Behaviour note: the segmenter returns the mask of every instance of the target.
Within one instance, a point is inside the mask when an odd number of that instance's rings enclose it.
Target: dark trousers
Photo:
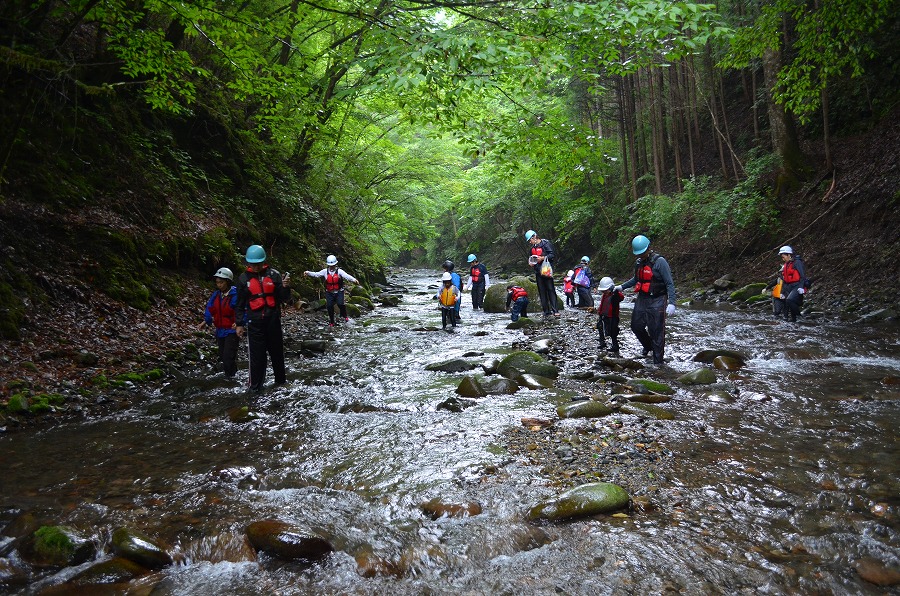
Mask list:
[[[344,297],[344,289],[337,292],[326,292],[325,298],[326,300],[326,308],[328,312],[330,323],[334,324],[335,320],[334,313],[334,308],[336,304],[339,308],[341,317],[345,319],[347,318],[347,314]]]
[[[566,298],[566,306],[576,307],[575,306],[574,288],[573,291],[565,294]]]
[[[223,365],[224,374],[228,377],[234,377],[237,371],[237,362],[236,364],[238,345],[238,338],[235,332],[221,337],[217,337],[218,353],[219,358]]]
[[[473,309],[483,308],[483,302],[485,294],[485,284],[483,281],[478,283],[473,283],[471,289]]]
[[[247,327],[249,346],[250,368],[250,386],[252,390],[258,391],[263,387],[267,366],[267,356],[271,359],[274,378],[276,384],[286,383],[286,378],[283,341],[283,334],[280,315],[276,314],[257,320],[250,320]]]
[[[557,301],[554,283],[552,277],[543,276],[538,272],[536,275],[536,282],[542,311],[545,316],[558,312],[556,301]]]
[[[794,322],[799,314],[802,306],[804,296],[798,292],[799,284],[797,284],[788,290],[784,302],[782,314],[787,321]]]
[[[578,295],[578,307],[590,307],[594,306],[593,298],[590,293],[590,288],[582,286],[576,286]]]
[[[528,318],[527,310],[529,303],[527,296],[524,296],[514,301],[511,310],[511,321],[517,321],[521,317]]]
[[[439,309],[441,310],[442,323],[442,327],[445,329],[448,323],[453,327],[455,327],[457,322],[455,306],[443,306]]]
[[[601,315],[598,320],[597,327],[599,334],[600,347],[606,348],[606,339],[608,336],[611,340],[611,350],[615,352],[619,352],[619,347],[617,338],[619,333],[619,317],[609,317]]]
[[[631,321],[631,329],[641,344],[644,352],[653,354],[653,360],[655,364],[662,364],[665,344],[665,325],[667,298],[665,294],[652,298],[642,293],[636,299]]]

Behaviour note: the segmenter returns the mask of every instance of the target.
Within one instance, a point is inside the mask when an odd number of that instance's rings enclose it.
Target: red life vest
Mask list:
[[[219,292],[218,298],[213,300],[210,311],[215,327],[220,329],[224,328],[231,329],[236,320],[235,312],[231,304],[231,294]]]
[[[256,311],[265,308],[273,308],[276,306],[275,285],[271,278],[265,272],[258,276],[254,275],[248,279],[247,284],[250,295],[249,302],[249,306],[251,310]]]
[[[471,283],[475,284],[480,282],[481,278],[481,270],[480,266],[475,266],[470,269]]]
[[[543,255],[543,249],[540,247],[532,247],[531,249],[531,253],[532,255],[541,256]]]
[[[784,283],[791,284],[799,282],[801,278],[799,271],[795,268],[793,259],[785,263],[782,269],[782,273],[781,275]]]
[[[510,290],[512,295],[511,300],[514,302],[519,299],[523,297],[527,297],[527,292],[523,287],[515,286]]]
[[[619,302],[613,303],[612,299],[616,292],[610,292],[609,294],[603,293],[601,295],[601,301],[597,311],[600,316],[604,316],[608,318],[615,318],[619,317]]]
[[[653,266],[658,256],[654,254],[645,262],[640,259],[637,260],[635,267],[635,278],[637,282],[635,285],[635,292],[648,294],[651,296],[658,296],[667,293],[665,283],[653,274]]]
[[[336,269],[335,272],[326,271],[325,281],[326,291],[329,292],[337,292],[343,288],[343,281]]]

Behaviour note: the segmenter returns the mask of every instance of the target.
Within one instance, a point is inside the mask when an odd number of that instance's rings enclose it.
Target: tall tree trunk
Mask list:
[[[662,194],[662,155],[663,149],[661,141],[662,136],[660,131],[662,124],[659,120],[657,104],[662,101],[655,82],[655,74],[651,69],[648,73],[648,79],[650,118],[652,157],[654,172],[656,194]]]
[[[823,121],[823,136],[825,155],[825,168],[830,173],[833,169],[832,152],[830,130],[829,98],[827,82],[821,93],[821,97]]]
[[[777,76],[782,64],[780,52],[770,48],[765,50],[763,58],[764,77],[767,93],[766,97],[772,147],[782,160],[782,167],[776,191],[779,196],[793,188],[797,183],[804,168],[804,157],[800,146],[796,129],[793,119],[773,97],[773,91],[777,84]]]

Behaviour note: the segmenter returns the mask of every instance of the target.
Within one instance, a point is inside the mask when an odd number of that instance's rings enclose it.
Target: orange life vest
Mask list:
[[[440,293],[439,302],[444,306],[453,306],[456,304],[457,296],[453,293],[454,286],[451,285],[449,288],[443,288]]]

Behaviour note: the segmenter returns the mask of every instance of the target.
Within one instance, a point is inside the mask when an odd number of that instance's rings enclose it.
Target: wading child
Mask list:
[[[575,307],[574,291],[575,292],[573,279],[574,275],[574,270],[569,270],[563,280],[563,291],[566,298],[566,307]]]
[[[229,268],[223,267],[216,271],[214,278],[217,289],[208,300],[205,310],[205,321],[198,326],[201,330],[215,325],[219,359],[222,363],[224,372],[227,377],[234,377],[237,371],[237,366],[236,362],[238,346],[238,339],[235,329],[235,309],[237,301],[237,291],[233,283],[233,273]]]
[[[439,308],[441,312],[442,322],[442,328],[446,330],[448,322],[451,324],[452,328],[456,328],[456,308],[460,298],[459,289],[455,286],[450,272],[445,272],[442,277],[442,285],[435,297],[439,300]]]
[[[599,334],[599,348],[612,352],[619,352],[618,338],[619,330],[619,306],[624,297],[623,291],[615,290],[613,280],[609,277],[603,277],[600,281],[598,287],[601,293],[599,306],[597,310],[599,316],[597,327]],[[611,338],[611,346],[607,348],[606,337]]]
[[[527,310],[529,303],[527,291],[522,287],[510,284],[507,288],[506,311],[510,311],[510,306],[512,303],[511,321],[516,322],[520,317],[528,318]]]

